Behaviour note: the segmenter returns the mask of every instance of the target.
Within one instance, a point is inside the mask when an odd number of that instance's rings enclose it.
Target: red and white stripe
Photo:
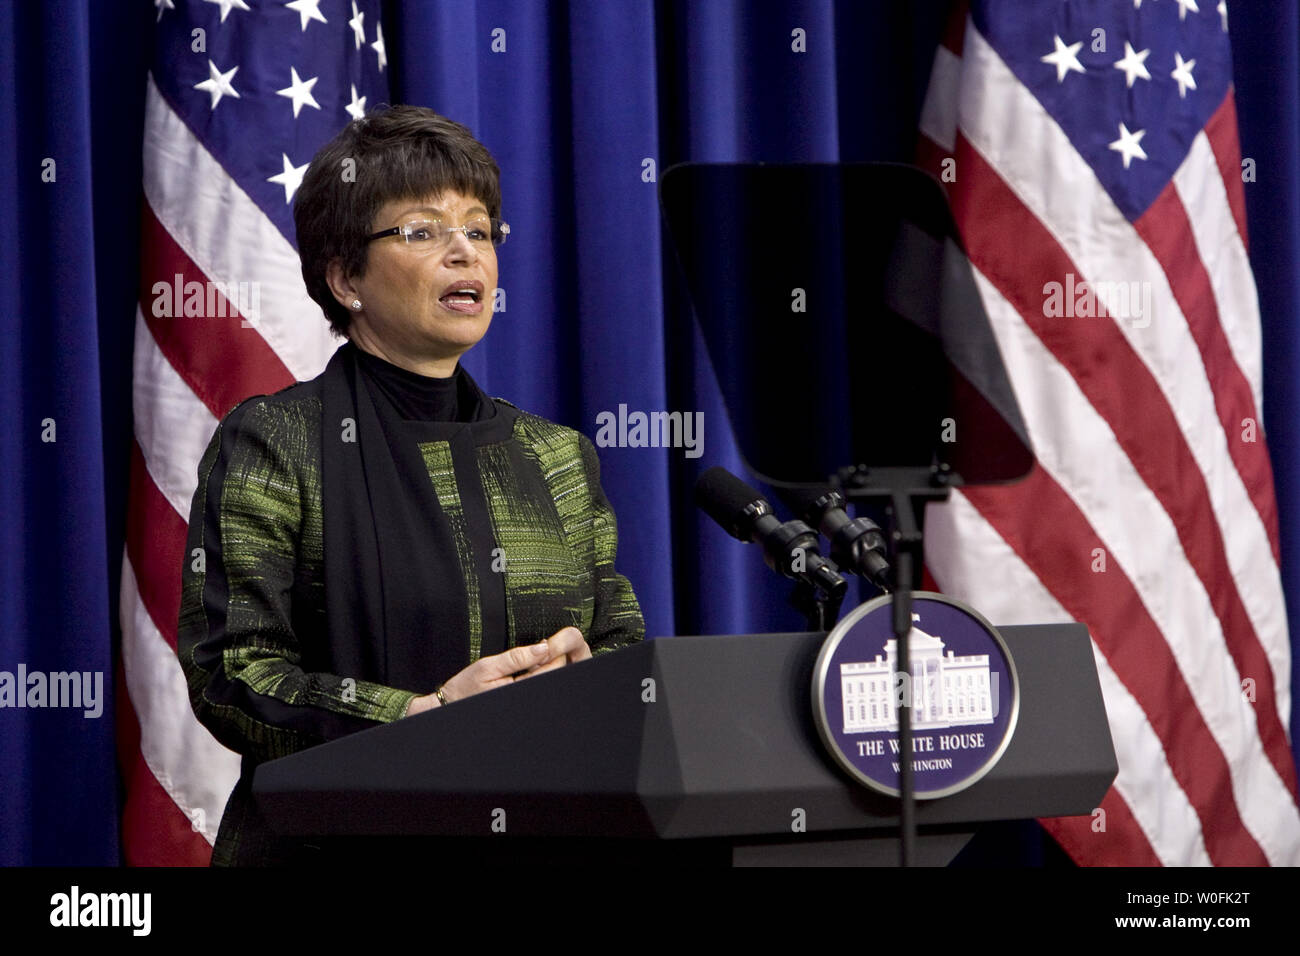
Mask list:
[[[147,90],[141,287],[136,320],[133,387],[134,429],[127,536],[121,585],[122,673],[126,694],[119,696],[119,755],[128,787],[122,839],[127,863],[206,865],[230,789],[239,776],[239,757],[220,745],[193,715],[176,651],[181,573],[189,512],[201,456],[221,417],[245,397],[274,391],[321,372],[338,343],[303,286],[296,251],[171,109],[150,76]],[[166,318],[153,316],[153,283],[172,283],[178,273],[187,281],[259,284],[261,316],[251,325],[229,304],[226,317]]]
[[[949,197],[1038,460],[1029,478],[1014,487],[970,488],[927,514],[928,566],[941,587],[1004,623],[1082,620],[1091,632],[1120,769],[1106,801],[1104,831],[1090,818],[1048,821],[1048,828],[1079,863],[1099,864],[1300,864],[1300,813],[1288,740],[1290,647],[1280,574],[1276,505],[1260,415],[1262,376],[1258,303],[1249,261],[1231,89],[1163,194],[1135,224],[1127,221],[1060,128],[967,19],[964,34],[951,30],[936,58],[922,120],[922,159],[938,173],[945,158],[955,159]],[[1137,281],[1150,285],[1153,309],[1147,325],[1108,318],[1046,318],[1043,285],[1069,274],[1093,282]],[[1243,422],[1255,422],[1257,441],[1243,441]],[[1247,678],[1254,684],[1254,703],[1242,693]]]

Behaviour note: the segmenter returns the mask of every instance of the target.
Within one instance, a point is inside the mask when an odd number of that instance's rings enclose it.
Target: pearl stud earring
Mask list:
[[[362,302],[358,299],[354,299],[351,304],[351,308],[355,311],[359,311],[362,307]]]

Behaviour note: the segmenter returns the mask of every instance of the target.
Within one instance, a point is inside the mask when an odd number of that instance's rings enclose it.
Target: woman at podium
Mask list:
[[[226,806],[213,852],[213,865],[310,862],[310,851],[274,835],[250,798],[257,764],[344,735],[431,709],[643,639],[644,623],[630,583],[615,570],[616,527],[588,438],[484,393],[458,361],[489,329],[498,277],[497,248],[505,239],[497,164],[466,128],[425,109],[397,105],[355,120],[315,156],[296,196],[294,214],[305,286],[343,342],[319,377],[240,403],[223,418],[201,459],[184,563],[178,649],[196,715],[218,740],[243,756],[241,777]]]

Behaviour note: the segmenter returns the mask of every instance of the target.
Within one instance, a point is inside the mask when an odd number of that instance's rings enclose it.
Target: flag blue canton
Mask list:
[[[153,76],[163,96],[201,142],[295,248],[291,199],[314,153],[361,111],[388,101],[386,39],[381,32],[379,0],[154,0],[158,13]]]
[[[1131,222],[1139,218],[1167,185],[1202,128],[1222,102],[1232,80],[1226,4],[1211,0],[1071,0],[1064,2],[993,0],[971,5],[973,21],[1010,69],[1065,132],[1120,210]]]

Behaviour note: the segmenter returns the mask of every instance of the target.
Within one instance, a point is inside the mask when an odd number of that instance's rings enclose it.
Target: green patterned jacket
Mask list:
[[[325,632],[321,478],[321,400],[312,383],[299,383],[276,394],[245,400],[221,421],[202,458],[190,518],[179,621],[178,650],[196,717],[226,746],[244,756],[243,772],[223,815],[213,854],[213,865],[274,862],[284,847],[260,818],[250,796],[254,766],[346,733],[402,718],[411,699],[434,688],[402,688],[305,669],[302,664]],[[578,625],[595,655],[643,639],[644,624],[633,589],[614,567],[617,536],[614,516],[599,483],[599,464],[589,438],[526,412],[517,412],[511,439],[529,466],[538,470],[552,501],[520,500],[489,444],[477,450],[494,532],[510,558],[503,568],[508,626],[507,647],[537,641],[572,623]],[[445,507],[455,502],[456,480],[436,442],[420,446],[430,471],[431,490]],[[220,573],[199,557],[219,553]]]

